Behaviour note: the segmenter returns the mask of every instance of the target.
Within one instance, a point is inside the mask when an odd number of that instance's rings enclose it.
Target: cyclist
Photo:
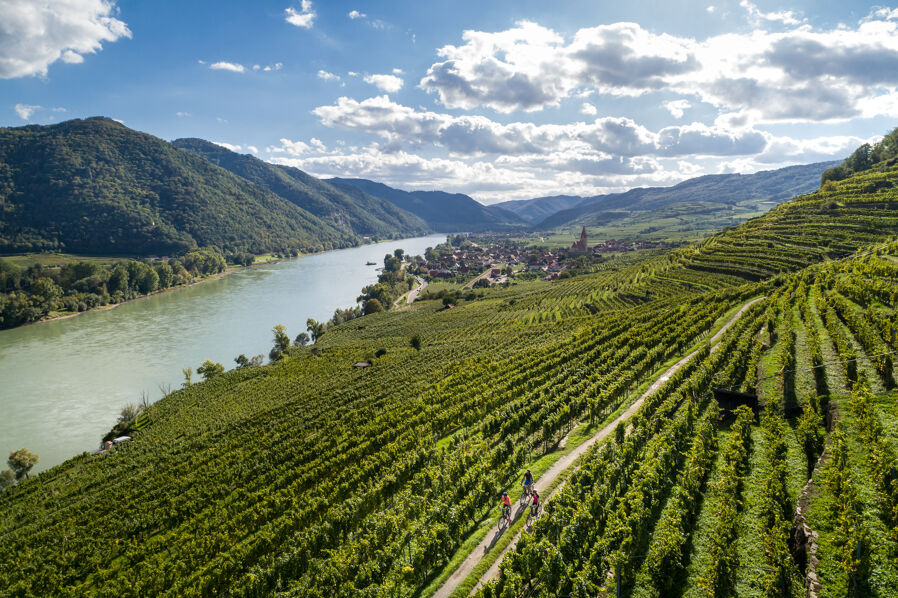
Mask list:
[[[539,495],[536,489],[534,487],[532,496],[531,513],[531,517],[536,517],[539,512],[540,504],[539,499],[540,501]]]
[[[531,488],[534,482],[533,476],[530,470],[528,468],[522,481],[524,488],[524,494],[527,495],[531,494]]]
[[[502,505],[503,515],[510,523],[510,518],[511,508],[510,499],[507,492],[502,492]]]

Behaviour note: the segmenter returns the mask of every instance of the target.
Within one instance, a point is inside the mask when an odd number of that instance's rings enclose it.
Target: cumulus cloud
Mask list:
[[[37,105],[20,104],[16,104],[14,108],[15,112],[21,119],[26,121],[29,120],[34,113],[42,108],[41,106]]]
[[[324,70],[319,70],[317,73],[317,77],[323,80],[328,81],[338,81],[342,78],[338,75]]]
[[[654,132],[628,118],[600,117],[589,123],[577,122],[560,125],[524,122],[498,123],[483,116],[468,115],[456,116],[424,110],[417,110],[394,102],[384,95],[359,101],[346,97],[340,97],[334,105],[316,107],[313,112],[325,126],[349,129],[377,135],[393,148],[409,145],[434,144],[444,147],[454,154],[465,155],[498,154],[517,155],[564,151],[594,152],[625,157],[652,155],[662,156],[689,155],[721,156],[760,153],[766,145],[767,134],[750,128],[730,130],[717,126],[697,124],[667,127]]]
[[[496,32],[464,31],[461,45],[448,45],[438,50],[440,61],[433,63],[419,83],[421,88],[436,95],[440,103],[449,108],[470,109],[488,107],[500,112],[533,111],[559,105],[562,100],[592,92],[614,96],[632,96],[661,91],[694,97],[726,113],[750,113],[755,122],[793,121],[834,121],[857,117],[898,116],[894,101],[882,99],[898,93],[898,18],[893,10],[877,9],[853,27],[841,26],[831,29],[815,29],[791,12],[761,12],[753,3],[743,1],[743,7],[761,23],[750,32],[722,34],[701,40],[648,31],[634,23],[617,23],[581,29],[568,39],[539,24],[523,21],[508,30]],[[780,27],[779,31],[765,30],[764,24]]]
[[[239,73],[242,73],[246,71],[246,69],[242,64],[223,61],[219,61],[209,65],[209,68],[213,70],[222,70]]]
[[[673,117],[678,119],[683,117],[686,109],[690,109],[691,105],[689,101],[684,99],[670,101],[666,102],[665,101],[664,106]]]
[[[102,49],[102,42],[113,42],[124,37],[131,38],[131,32],[126,24],[117,18],[118,11],[113,0],[67,0],[63,2],[26,2],[19,0],[0,0],[0,78],[11,78],[46,74],[50,65],[59,60],[71,64],[83,62],[85,54],[95,53]]]
[[[763,12],[753,3],[748,0],[742,0],[739,5],[747,11],[750,21],[757,24],[763,21],[781,22],[786,25],[797,25],[802,22],[793,11]]]
[[[399,76],[388,74],[372,74],[364,77],[365,82],[375,86],[384,91],[390,93],[394,93],[400,90],[403,85],[403,81]]]
[[[313,9],[311,0],[302,0],[300,10],[290,7],[285,10],[285,20],[289,23],[295,26],[308,29],[312,28],[315,19],[317,14]]]
[[[352,20],[361,19],[367,18],[367,14],[361,12],[357,10],[353,10],[349,12],[347,16]]]
[[[587,115],[597,115],[597,109],[592,103],[584,102],[581,106],[580,113]]]
[[[214,144],[218,145],[227,149],[233,152],[239,152],[244,148],[240,145],[230,144],[225,142],[217,141],[213,141]]]
[[[191,115],[191,113],[184,111],[180,111],[176,112],[176,114],[177,117],[190,117]]]

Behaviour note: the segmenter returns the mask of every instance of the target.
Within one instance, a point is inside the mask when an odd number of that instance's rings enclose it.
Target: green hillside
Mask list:
[[[298,206],[321,219],[335,229],[351,234],[384,238],[415,236],[429,231],[428,225],[421,219],[385,200],[368,195],[355,189],[341,189],[292,167],[270,164],[249,155],[242,155],[205,140],[192,138],[174,140],[172,144],[202,157],[217,165]]]
[[[525,227],[526,221],[512,212],[501,208],[483,205],[467,195],[447,193],[440,191],[416,191],[410,192],[393,188],[383,184],[364,179],[350,179],[334,178],[327,181],[343,189],[355,188],[368,194],[386,200],[424,220],[434,230],[444,232],[474,232],[507,230]]]
[[[0,595],[399,597],[464,596],[481,580],[480,596],[613,596],[618,570],[624,596],[803,596],[808,550],[790,540],[799,497],[807,524],[820,535],[813,561],[827,596],[846,596],[854,586],[865,596],[890,597],[898,583],[894,544],[898,528],[898,495],[892,472],[898,464],[898,426],[892,357],[898,350],[898,187],[898,166],[884,163],[811,193],[692,247],[604,261],[597,272],[548,283],[538,281],[493,288],[448,310],[437,300],[354,319],[328,330],[313,346],[292,348],[275,365],[239,368],[178,391],[148,408],[133,441],[98,456],[80,455],[0,494]],[[533,523],[524,515],[497,531],[499,494],[508,489],[517,510],[521,475],[531,467],[544,500],[544,513]],[[722,420],[711,394],[715,387],[758,394],[761,408],[757,416],[745,408]],[[601,430],[604,435],[549,487],[540,477]],[[480,578],[519,531],[521,535],[492,580]],[[461,582],[449,576],[468,554],[480,562]],[[636,412],[617,428],[614,419],[632,404]],[[681,368],[662,379],[663,372],[682,359]],[[814,467],[825,446],[829,459]]]
[[[822,162],[745,175],[739,174],[707,175],[687,180],[671,187],[637,188],[621,193],[584,198],[576,206],[557,211],[534,225],[541,230],[578,230],[585,225],[599,238],[620,237],[636,237],[652,239],[697,239],[726,226],[732,226],[764,213],[772,207],[793,197],[816,190],[822,173],[835,163]]]
[[[335,228],[309,212],[201,158],[153,136],[135,131],[107,118],[92,118],[45,126],[0,128],[0,252],[56,251],[109,255],[178,254],[198,246],[216,246],[224,250],[275,251],[312,251],[356,244],[355,235]]]

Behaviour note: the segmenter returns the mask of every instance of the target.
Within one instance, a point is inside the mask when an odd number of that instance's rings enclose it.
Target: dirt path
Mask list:
[[[474,279],[469,282],[463,286],[463,289],[471,289],[475,283],[479,280],[489,277],[492,269],[502,267],[496,264],[491,264],[486,270]]]
[[[629,407],[618,417],[572,451],[560,459],[536,481],[538,487],[548,487],[581,456],[588,451],[590,447],[603,440],[613,433],[618,424],[627,420],[637,412],[646,398],[654,393],[672,376],[695,356],[697,350],[681,359],[668,369]],[[514,510],[511,523],[502,530],[491,531],[478,545],[435,593],[433,598],[448,598],[453,592],[468,576],[480,561],[498,541],[504,531],[510,528],[518,518],[527,513],[528,509],[519,507]],[[522,532],[517,535],[508,545],[474,587],[472,593],[486,582],[498,576],[500,564],[506,553],[514,548]],[[720,330],[711,337],[712,351],[716,350],[716,344],[722,336],[742,315],[749,307],[764,297],[759,297],[747,303],[722,326]],[[553,493],[557,493],[563,486],[559,486]]]

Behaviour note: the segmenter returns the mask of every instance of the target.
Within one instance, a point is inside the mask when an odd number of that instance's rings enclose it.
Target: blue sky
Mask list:
[[[359,2],[287,1],[153,2],[92,0],[0,1],[0,126],[49,123],[102,114],[163,138],[201,137],[271,161],[294,165],[319,176],[359,176],[410,189],[441,189],[468,193],[485,202],[567,193],[587,195],[647,185],[667,185],[704,173],[753,171],[846,156],[855,146],[898,126],[898,10],[882,5],[842,1],[790,2],[736,0],[699,2],[657,1]]]

